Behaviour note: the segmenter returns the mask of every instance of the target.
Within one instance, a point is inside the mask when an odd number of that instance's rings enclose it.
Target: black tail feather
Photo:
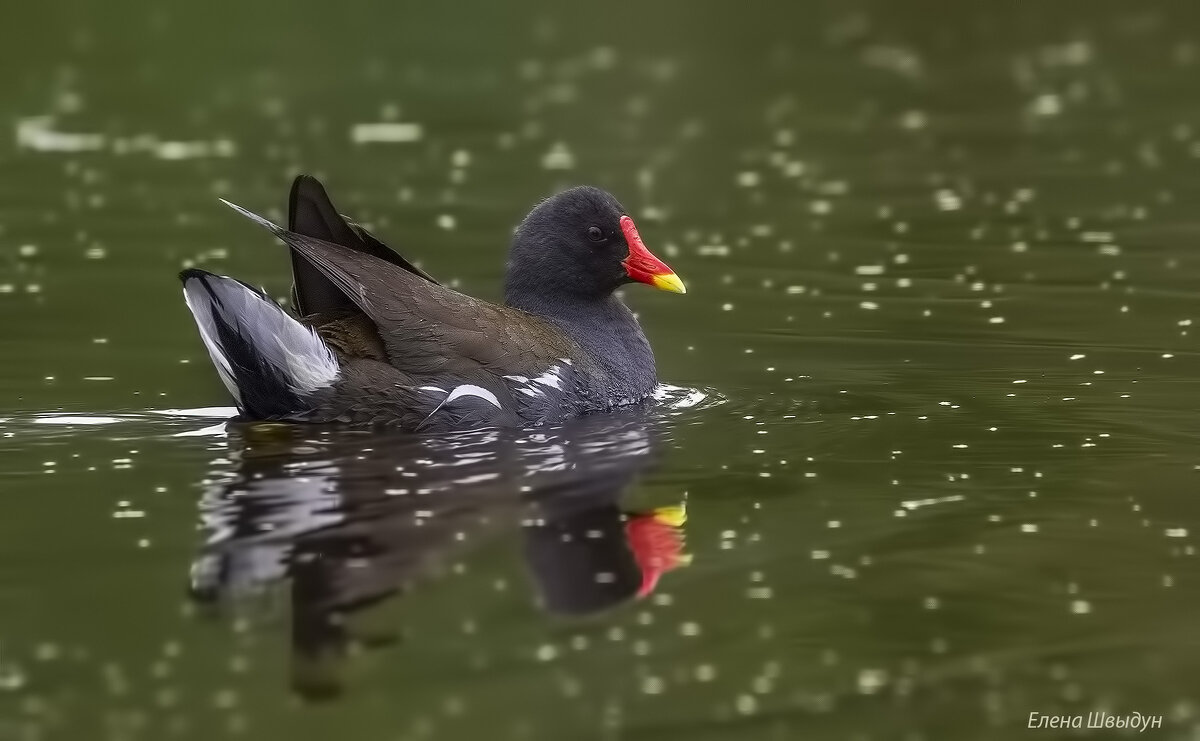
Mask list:
[[[355,249],[361,249],[362,241],[339,214],[319,181],[310,176],[301,175],[294,180],[289,197],[288,230],[297,233]],[[355,308],[351,301],[295,249],[290,249],[293,278],[293,294],[297,309],[303,315],[322,313],[338,313]]]
[[[294,180],[289,197],[288,231],[329,242],[371,255],[397,265],[434,282],[430,276],[397,254],[364,229],[348,220],[338,212],[321,183],[311,175],[301,175]],[[334,313],[357,310],[352,301],[300,253],[293,247],[290,251],[294,284],[293,294],[297,309],[303,315]]]

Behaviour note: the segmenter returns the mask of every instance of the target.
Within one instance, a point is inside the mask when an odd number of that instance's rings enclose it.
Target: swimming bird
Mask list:
[[[339,213],[317,179],[301,175],[292,185],[287,229],[226,201],[229,206],[267,229],[288,246],[292,263],[294,316],[257,288],[233,278],[190,267],[180,274],[185,298],[213,364],[244,419],[387,426],[416,431],[535,425],[641,402],[650,397],[657,383],[653,352],[637,320],[615,291],[625,284],[637,282],[684,294],[683,281],[645,246],[631,217],[613,195],[597,187],[577,186],[538,203],[516,229],[507,258],[503,305],[486,302],[446,287]]]

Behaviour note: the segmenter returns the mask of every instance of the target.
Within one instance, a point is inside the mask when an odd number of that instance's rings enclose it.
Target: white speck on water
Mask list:
[[[215,156],[224,157],[232,156],[236,151],[236,147],[231,140],[222,139],[213,141],[160,141],[156,143],[151,151],[153,156],[163,160],[175,161],[211,157]]]
[[[1047,93],[1037,96],[1030,105],[1030,111],[1035,115],[1046,117],[1056,116],[1062,112],[1062,102],[1058,95]]]
[[[561,142],[556,142],[551,148],[542,158],[542,165],[544,169],[551,170],[569,170],[574,168],[575,164],[575,157],[565,143]]]
[[[19,665],[11,662],[6,662],[0,661],[0,690],[4,690],[8,691],[21,689],[26,683],[26,677],[25,673]]]
[[[16,123],[16,144],[18,149],[25,149],[38,152],[80,152],[100,150],[106,146],[106,136],[96,133],[80,133],[59,131],[54,128],[55,124],[54,117],[49,115],[40,115],[19,119]]]
[[[761,180],[759,173],[754,171],[744,171],[737,174],[736,183],[742,187],[751,188],[756,187],[760,184]]]
[[[37,417],[32,421],[36,424],[79,425],[101,425],[118,423],[124,421],[119,417],[99,416],[90,417],[88,416],[64,415],[48,415],[50,416]]]
[[[418,141],[423,137],[422,125],[416,123],[394,122],[378,122],[376,123],[359,123],[352,126],[350,134],[351,141],[355,144],[384,143],[410,143]]]
[[[880,669],[866,668],[859,671],[857,682],[858,691],[862,694],[873,694],[887,684],[888,680],[888,675],[886,670]]]
[[[1071,612],[1075,614],[1087,614],[1091,612],[1091,603],[1085,600],[1073,600],[1070,606]]]
[[[1165,536],[1173,538],[1184,538],[1188,536],[1188,530],[1185,528],[1169,528],[1165,530]]]
[[[589,55],[589,60],[593,67],[600,70],[605,70],[610,69],[615,65],[617,58],[617,53],[612,47],[606,46],[600,46],[592,50]]]
[[[928,118],[926,114],[920,111],[914,110],[910,110],[902,114],[899,122],[901,127],[908,130],[918,130],[924,128],[928,122]]]
[[[964,495],[950,495],[948,496],[915,500],[909,500],[901,502],[901,506],[907,510],[914,510],[918,508],[937,504],[964,501]]]
[[[939,209],[945,211],[952,211],[959,210],[962,205],[961,197],[953,191],[946,189],[941,189],[935,193],[935,201]]]
[[[854,270],[857,275],[868,275],[873,276],[882,275],[885,270],[885,266],[881,264],[857,265]]]
[[[749,715],[753,714],[757,711],[758,705],[757,699],[753,695],[747,694],[742,694],[737,699],[735,705],[738,713],[744,715]]]
[[[783,173],[786,177],[795,178],[802,176],[807,170],[807,165],[801,161],[788,161],[783,168]]]

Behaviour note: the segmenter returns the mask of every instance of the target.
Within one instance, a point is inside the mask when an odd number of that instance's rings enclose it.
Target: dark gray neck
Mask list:
[[[640,400],[652,392],[657,383],[653,352],[636,318],[628,307],[615,294],[603,298],[561,297],[550,299],[510,290],[506,292],[505,303],[534,315],[552,324],[587,352],[596,370],[594,381],[604,387],[592,390],[615,400]]]

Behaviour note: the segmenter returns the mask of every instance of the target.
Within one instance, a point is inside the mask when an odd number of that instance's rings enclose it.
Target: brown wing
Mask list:
[[[391,364],[413,375],[440,374],[463,379],[476,378],[480,370],[496,376],[510,375],[536,376],[565,358],[578,357],[579,348],[547,322],[515,309],[494,305],[430,282],[400,267],[368,255],[332,243],[280,230],[277,235],[314,265],[374,322]]]

